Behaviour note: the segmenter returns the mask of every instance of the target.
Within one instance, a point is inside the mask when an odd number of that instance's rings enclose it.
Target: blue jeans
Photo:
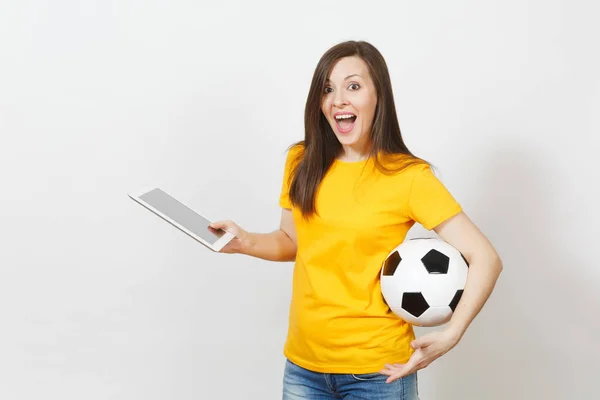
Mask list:
[[[336,399],[355,400],[418,400],[417,373],[401,378],[389,384],[385,382],[388,376],[379,373],[359,374],[340,374],[320,373],[307,370],[287,360],[285,367],[283,383],[283,400],[298,400],[302,399],[315,400],[332,400]]]

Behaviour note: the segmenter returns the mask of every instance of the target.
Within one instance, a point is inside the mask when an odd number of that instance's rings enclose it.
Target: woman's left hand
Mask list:
[[[410,345],[415,350],[406,364],[397,363],[393,364],[385,364],[385,367],[379,372],[388,376],[386,383],[390,383],[400,378],[410,375],[418,370],[426,367],[435,360],[449,351],[457,344],[460,338],[454,331],[448,329],[442,331],[432,332],[414,340]]]

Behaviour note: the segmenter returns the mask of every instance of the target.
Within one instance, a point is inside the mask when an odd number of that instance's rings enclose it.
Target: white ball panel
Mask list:
[[[425,327],[429,327],[438,326],[445,323],[449,321],[452,315],[452,310],[447,306],[442,306],[440,307],[431,307],[428,309],[419,317],[414,325]]]
[[[449,305],[457,290],[460,289],[460,285],[450,276],[446,275],[431,275],[424,283],[422,293],[429,305],[433,307],[440,306],[445,306]]]

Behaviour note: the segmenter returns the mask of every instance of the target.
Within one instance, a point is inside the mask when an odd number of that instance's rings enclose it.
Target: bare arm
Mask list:
[[[282,208],[280,228],[270,233],[249,233],[246,239],[242,244],[240,253],[259,258],[271,261],[294,261],[297,249],[295,228],[291,210]]]
[[[243,254],[270,261],[291,261],[295,260],[297,248],[296,233],[292,213],[290,209],[282,209],[280,225],[279,229],[268,233],[260,233],[248,232],[243,229],[231,221],[224,221],[216,222],[211,225],[214,228],[220,228],[232,233],[237,236],[220,251],[224,253],[232,253]]]
[[[500,258],[490,242],[462,211],[454,217],[434,228],[440,238],[457,248],[469,262],[469,270],[464,291],[460,301],[448,325],[449,329],[459,338],[463,335],[473,320],[480,311],[491,294],[498,278],[503,268]]]

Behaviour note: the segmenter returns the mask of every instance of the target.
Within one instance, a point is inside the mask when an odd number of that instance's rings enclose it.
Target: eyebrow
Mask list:
[[[348,76],[343,80],[347,80],[352,77],[357,76],[361,78],[363,77],[358,74],[352,74]],[[328,78],[327,77],[326,82],[330,82],[330,79]]]

